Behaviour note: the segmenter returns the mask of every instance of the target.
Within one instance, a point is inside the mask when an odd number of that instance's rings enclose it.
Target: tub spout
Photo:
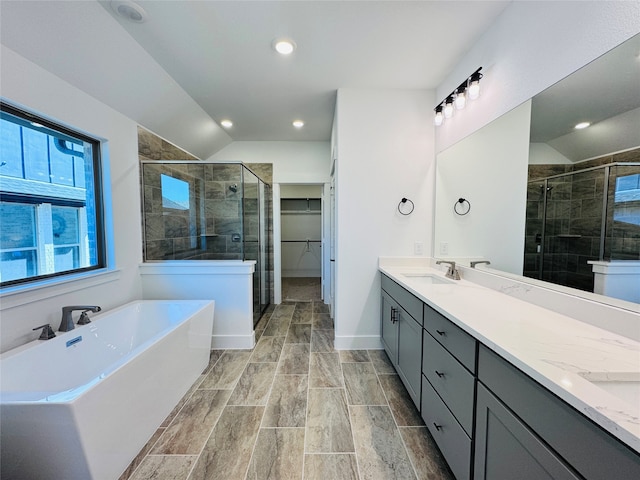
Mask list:
[[[97,306],[66,306],[62,308],[62,318],[60,326],[59,331],[65,332],[76,328],[73,321],[72,312],[82,310],[84,315],[81,315],[81,322],[78,324],[85,324],[90,322],[86,313],[90,311],[95,313],[101,311],[101,307]]]

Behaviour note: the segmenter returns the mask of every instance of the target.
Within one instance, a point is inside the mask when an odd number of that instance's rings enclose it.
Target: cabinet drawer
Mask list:
[[[422,417],[454,475],[457,480],[466,480],[470,478],[471,456],[471,440],[442,401],[427,380],[423,376],[422,383]]]
[[[423,324],[423,302],[387,276],[381,273],[381,281],[382,289],[384,290],[405,310],[422,326]]]
[[[600,479],[604,480],[628,478],[640,478],[640,455],[593,423],[569,405],[483,345],[479,348],[478,379],[534,432],[578,472],[586,479]]]
[[[432,308],[424,303],[424,327],[429,333],[464,365],[467,369],[473,373],[476,371],[476,341],[475,339]]]
[[[425,330],[423,330],[423,360],[422,369],[423,373],[454,415],[469,436],[472,435],[474,395],[475,382],[473,376]]]

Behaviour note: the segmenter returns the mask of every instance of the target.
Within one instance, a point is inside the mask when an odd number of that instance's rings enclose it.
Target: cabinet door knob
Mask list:
[[[436,370],[435,371],[435,372],[438,376],[439,377],[441,378],[445,376],[445,374]]]
[[[445,335],[445,331],[437,330],[436,331],[439,335],[443,336]]]
[[[442,426],[437,424],[434,422],[433,424],[437,431],[438,431],[442,430]]]

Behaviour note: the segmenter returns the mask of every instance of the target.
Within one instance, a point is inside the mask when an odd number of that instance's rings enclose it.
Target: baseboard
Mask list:
[[[336,334],[334,342],[334,348],[337,350],[351,350],[374,349],[382,349],[384,348],[379,335],[361,336],[337,336]]]
[[[255,345],[255,334],[253,331],[251,335],[212,335],[211,349],[252,349]]]

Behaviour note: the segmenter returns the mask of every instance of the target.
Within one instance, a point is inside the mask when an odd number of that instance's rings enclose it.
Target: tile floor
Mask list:
[[[415,479],[448,480],[454,479],[444,463],[419,415],[385,353],[377,350],[337,351],[333,348],[334,330],[326,305],[320,302],[286,302],[268,311],[256,326],[257,346],[252,350],[214,350],[207,368],[122,476],[120,480],[172,479],[202,480],[207,479],[244,480],[252,479],[357,480]]]

